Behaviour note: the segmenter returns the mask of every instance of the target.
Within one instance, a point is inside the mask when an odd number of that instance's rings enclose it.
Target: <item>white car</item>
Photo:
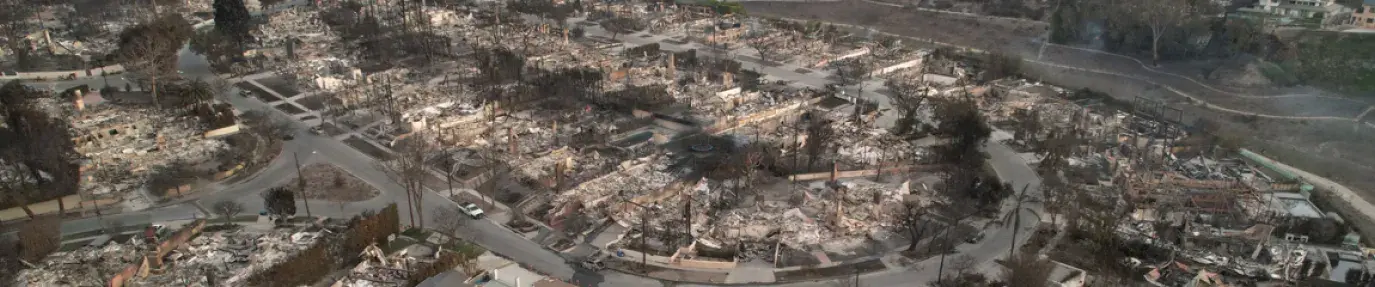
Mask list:
[[[465,214],[475,219],[483,218],[485,212],[479,207],[475,204],[468,202],[463,203],[459,204],[459,209]]]

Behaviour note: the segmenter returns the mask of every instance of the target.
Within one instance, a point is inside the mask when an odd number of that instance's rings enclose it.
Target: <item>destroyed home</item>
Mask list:
[[[259,269],[274,265],[313,244],[323,231],[298,228],[245,228],[222,231],[205,231],[206,220],[189,221],[176,232],[153,232],[115,235],[99,238],[90,245],[71,251],[55,253],[42,262],[37,263],[37,268],[23,271],[18,278],[19,285],[36,286],[78,286],[101,285],[118,281],[123,284],[156,285],[192,284],[192,286],[205,286],[207,275],[220,282],[235,282]]]

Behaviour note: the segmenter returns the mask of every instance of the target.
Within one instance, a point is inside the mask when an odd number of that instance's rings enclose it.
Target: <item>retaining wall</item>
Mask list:
[[[922,58],[919,58],[907,61],[872,71],[869,76],[877,76],[882,75],[899,70],[909,68],[915,67],[919,65],[923,62]]]
[[[891,173],[903,171],[920,171],[933,170],[937,169],[937,165],[901,165],[888,168],[883,168],[882,173]],[[878,175],[878,169],[862,169],[864,170],[841,171],[836,174],[837,179],[848,178],[874,176]],[[829,179],[832,173],[830,172],[811,173],[797,174],[790,176],[794,179],[803,181],[812,180],[818,180]]]
[[[106,199],[82,200],[79,195],[69,195],[56,199],[37,203],[29,204],[28,207],[37,215],[59,212],[59,200],[64,203],[66,208],[65,212],[69,213],[86,211],[91,208],[97,208],[110,205],[120,201],[117,199]],[[20,219],[24,219],[28,217],[21,207],[8,208],[0,211],[0,221],[4,221]]]
[[[19,72],[15,75],[0,75],[0,80],[31,79],[53,80],[69,76],[75,74],[77,79],[96,77],[102,76],[102,71],[105,74],[115,74],[125,72],[122,65],[117,64],[109,66],[81,70],[49,71],[39,72]]]

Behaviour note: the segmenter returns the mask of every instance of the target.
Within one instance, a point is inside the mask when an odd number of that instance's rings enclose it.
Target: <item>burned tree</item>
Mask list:
[[[778,49],[777,41],[772,41],[769,39],[761,37],[751,38],[747,43],[750,47],[756,50],[759,55],[759,57],[762,62],[769,63],[775,54]]]
[[[808,156],[807,169],[814,168],[815,161],[832,148],[837,133],[832,126],[833,122],[827,119],[823,119],[819,117],[814,117],[808,124],[806,128],[806,139],[803,147]]]
[[[445,206],[441,205],[434,210],[431,215],[435,219],[436,223],[435,230],[449,236],[457,236],[463,228],[467,226],[468,221],[467,216],[460,211],[454,206]]]
[[[856,59],[846,59],[831,63],[835,70],[834,76],[837,78],[837,84],[844,86],[848,86],[860,84],[869,74],[869,68],[866,62]]]
[[[1005,269],[1002,275],[1002,281],[1010,283],[1014,287],[1046,287],[1050,279],[1051,272],[1054,267],[1053,263],[1039,257],[1039,255],[1032,253],[1022,253],[1014,255],[1005,261]]]
[[[1056,129],[1051,131],[1049,137],[1039,146],[1038,151],[1045,157],[1039,164],[1038,168],[1044,171],[1057,171],[1062,170],[1067,167],[1069,158],[1073,155],[1074,150],[1078,148],[1085,143],[1076,130]]]
[[[1013,117],[1017,124],[1015,127],[1013,136],[1015,140],[1025,143],[1026,146],[1036,146],[1037,137],[1044,128],[1040,120],[1039,111],[1035,109],[1020,109],[1013,112]]]
[[[926,206],[921,202],[914,200],[903,201],[900,212],[896,213],[894,217],[898,226],[907,231],[907,234],[910,240],[906,250],[910,252],[915,251],[918,243],[924,235],[926,226],[924,218],[927,212]]]
[[[161,108],[161,103],[158,97],[158,79],[175,76],[177,57],[177,53],[192,34],[190,27],[186,20],[176,15],[169,15],[150,22],[144,23],[126,29],[119,35],[118,49],[112,54],[128,69],[141,75],[149,80],[152,93],[153,102],[156,107]]]
[[[227,225],[234,219],[232,218],[246,210],[243,204],[230,200],[224,200],[213,204],[212,211],[217,215],[221,216],[224,220],[224,224]]]
[[[637,22],[635,19],[623,17],[614,17],[609,19],[605,20],[600,23],[601,27],[607,31],[612,33],[612,40],[616,40],[617,36],[621,34],[626,34],[635,32],[643,28],[643,24]]]
[[[426,160],[435,152],[435,148],[422,136],[412,136],[398,141],[394,148],[395,153],[392,159],[382,164],[383,169],[391,179],[401,185],[407,196],[408,208],[408,214],[411,219],[411,225],[420,228],[424,227],[424,214],[422,213],[423,197],[425,191],[424,182],[428,175],[428,166]]]

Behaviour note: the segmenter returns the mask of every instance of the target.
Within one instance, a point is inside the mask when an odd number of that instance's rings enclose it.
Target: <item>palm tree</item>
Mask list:
[[[1014,256],[1017,245],[1016,239],[1017,233],[1021,228],[1020,223],[1022,203],[1027,202],[1040,202],[1038,201],[1033,201],[1031,197],[1026,196],[1026,193],[1029,188],[1030,184],[1025,184],[1020,193],[1012,199],[1016,200],[1016,206],[1003,217],[1003,222],[1011,221],[1013,226],[1012,231],[1012,239],[1010,245],[1009,256]]]

